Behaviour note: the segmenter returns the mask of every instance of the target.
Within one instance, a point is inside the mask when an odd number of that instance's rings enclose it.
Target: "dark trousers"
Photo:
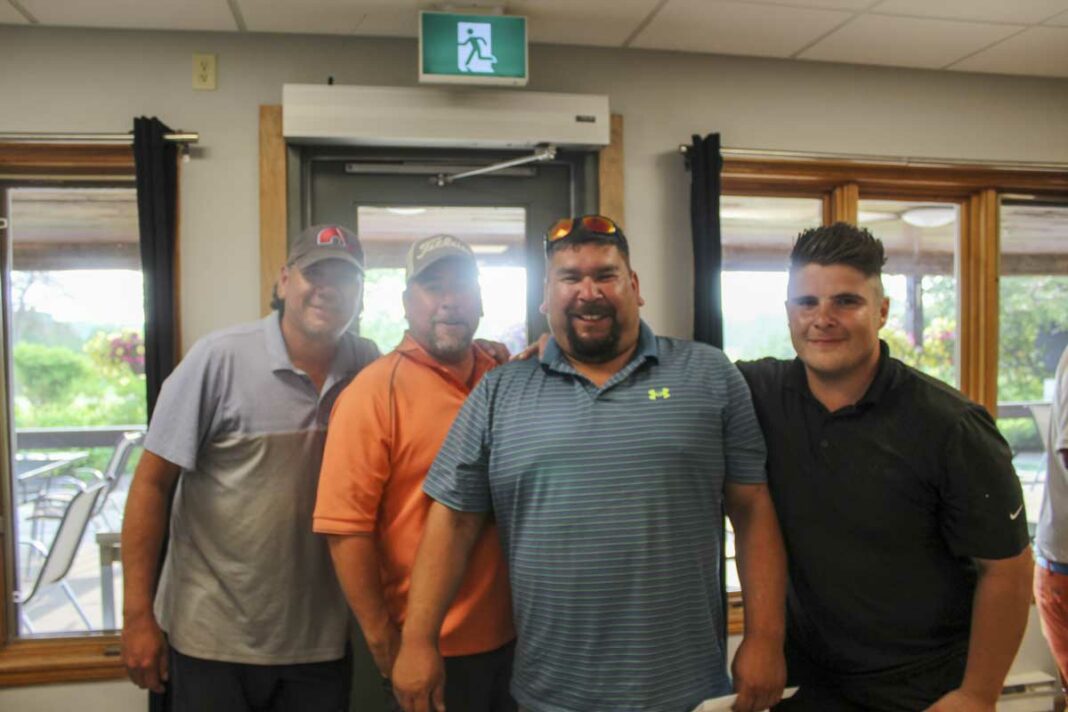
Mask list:
[[[477,654],[444,658],[445,676],[445,705],[448,712],[516,712],[517,706],[509,691],[514,653],[514,642],[495,650]],[[383,683],[386,688],[391,712],[400,712],[402,708],[397,703],[389,680],[384,678]]]
[[[352,667],[351,653],[336,661],[282,665],[257,665],[206,660],[184,655],[171,648],[168,690],[170,712],[347,712],[349,707]]]

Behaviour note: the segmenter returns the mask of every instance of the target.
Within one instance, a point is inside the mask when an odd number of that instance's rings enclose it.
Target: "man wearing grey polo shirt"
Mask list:
[[[400,653],[393,670],[394,689],[407,712],[441,710],[443,672],[436,634],[463,574],[471,547],[489,514],[495,517],[509,567],[517,636],[512,690],[521,707],[532,712],[688,712],[706,698],[729,693],[719,561],[724,508],[734,524],[745,598],[746,634],[733,663],[736,711],[764,710],[779,699],[786,676],[783,658],[785,564],[781,537],[765,482],[765,449],[744,379],[719,350],[702,344],[656,336],[639,318],[640,290],[622,231],[607,217],[589,216],[559,221],[547,234],[547,275],[544,307],[553,335],[540,359],[508,364],[489,373],[469,396],[426,479],[424,489],[434,500],[414,568]]]
[[[134,683],[159,693],[168,686],[173,710],[204,712],[262,709],[334,712],[348,708],[350,664],[345,652],[349,615],[324,542],[312,533],[311,522],[327,420],[334,400],[355,373],[379,355],[373,343],[346,332],[358,309],[362,290],[363,254],[355,234],[340,226],[315,226],[300,233],[276,284],[276,312],[262,320],[213,333],[197,342],[163,386],[128,497],[122,536],[125,596],[122,658]],[[170,493],[177,482],[170,524],[170,544],[157,592],[154,585]]]

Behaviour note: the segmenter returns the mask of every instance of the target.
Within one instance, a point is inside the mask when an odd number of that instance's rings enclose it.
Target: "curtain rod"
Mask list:
[[[91,143],[123,145],[133,143],[134,138],[132,133],[94,133],[60,132],[47,133],[37,132],[0,132],[0,142],[25,143]],[[192,144],[199,142],[199,134],[195,132],[175,132],[163,135],[166,141],[183,144]]]
[[[1007,170],[1026,170],[1048,172],[1068,172],[1068,163],[1027,162],[1023,161],[995,161],[976,159],[940,159],[886,156],[825,152],[811,152],[723,147],[720,153],[726,158],[772,159],[803,161],[832,161],[884,165],[948,168],[968,167]],[[679,152],[685,156],[692,147],[688,144],[679,144]]]

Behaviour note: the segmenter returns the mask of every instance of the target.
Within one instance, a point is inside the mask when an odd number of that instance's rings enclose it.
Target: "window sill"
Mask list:
[[[119,679],[126,676],[119,655],[119,639],[117,635],[78,638],[18,640],[0,649],[0,688],[68,682]]]
[[[742,592],[729,592],[727,598],[727,624],[728,635],[741,635],[744,631],[744,610],[742,596]]]

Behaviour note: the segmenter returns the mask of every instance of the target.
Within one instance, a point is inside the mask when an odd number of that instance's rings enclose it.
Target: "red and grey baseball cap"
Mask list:
[[[352,264],[361,274],[365,271],[363,250],[355,233],[341,225],[327,224],[306,227],[291,244],[286,265],[303,269],[322,260],[339,259]]]

